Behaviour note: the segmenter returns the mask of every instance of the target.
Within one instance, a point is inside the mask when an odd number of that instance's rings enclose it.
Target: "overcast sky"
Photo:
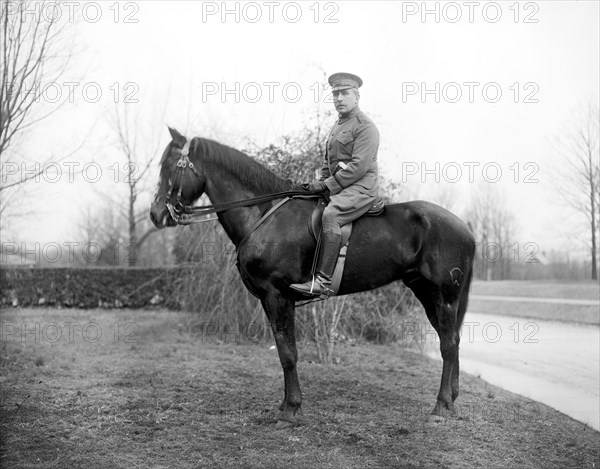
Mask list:
[[[61,241],[75,238],[74,220],[82,204],[100,205],[97,188],[114,184],[110,166],[119,160],[105,117],[117,100],[139,115],[139,125],[156,137],[161,149],[169,142],[166,123],[193,135],[211,137],[234,146],[248,138],[260,144],[276,143],[279,137],[299,130],[303,122],[318,110],[333,107],[323,86],[326,75],[343,70],[363,77],[360,106],[376,123],[381,133],[380,165],[386,177],[406,184],[410,193],[421,198],[433,197],[441,184],[452,190],[453,210],[460,215],[465,212],[473,186],[491,184],[499,186],[518,221],[517,243],[537,242],[541,250],[573,247],[566,238],[557,236],[568,213],[558,207],[549,171],[555,157],[549,143],[573,117],[578,107],[588,102],[598,103],[599,75],[599,10],[597,1],[479,2],[229,2],[225,12],[223,2],[151,2],[111,3],[78,2],[81,19],[73,29],[75,42],[81,50],[63,81],[79,81],[72,100],[32,133],[26,148],[41,155],[64,154],[85,139],[84,147],[68,160],[84,164],[95,161],[103,166],[103,180],[93,185],[79,177],[71,183],[65,173],[58,184],[37,183],[38,215],[13,226],[14,241]],[[94,103],[97,89],[103,95]]]

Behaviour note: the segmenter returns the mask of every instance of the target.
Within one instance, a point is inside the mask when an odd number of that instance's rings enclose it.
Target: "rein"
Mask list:
[[[262,204],[273,200],[285,198],[318,198],[323,196],[320,194],[312,193],[305,190],[291,190],[282,192],[274,193],[241,200],[212,205],[195,206],[181,205],[183,210],[176,214],[177,218],[172,217],[178,224],[185,225],[213,220],[217,218],[197,220],[193,219],[209,214],[218,213],[237,208]]]

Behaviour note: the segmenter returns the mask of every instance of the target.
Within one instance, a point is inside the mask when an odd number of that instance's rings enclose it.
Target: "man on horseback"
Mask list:
[[[330,200],[323,213],[322,220],[321,247],[315,275],[312,280],[302,284],[293,284],[289,287],[304,294],[319,296],[329,294],[332,277],[341,245],[341,227],[365,214],[378,198],[378,178],[377,155],[379,143],[379,132],[374,124],[359,108],[359,88],[362,84],[361,77],[348,73],[335,73],[327,79],[332,88],[334,103],[339,118],[329,133],[326,145],[326,152],[319,180],[309,184],[309,191],[327,194]]]

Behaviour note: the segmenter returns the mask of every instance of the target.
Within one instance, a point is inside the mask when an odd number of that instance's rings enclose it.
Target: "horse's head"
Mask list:
[[[172,140],[167,146],[164,152],[160,164],[161,168],[157,191],[150,209],[150,218],[157,228],[176,225],[177,221],[184,211],[184,207],[191,205],[204,193],[205,180],[200,171],[200,166],[190,159],[192,141],[183,136],[176,129],[169,128]]]

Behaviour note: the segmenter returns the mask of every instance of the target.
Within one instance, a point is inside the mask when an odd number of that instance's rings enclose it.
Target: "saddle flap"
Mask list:
[[[309,231],[315,239],[316,239],[321,230],[322,224],[322,215],[327,204],[327,203],[324,199],[320,198],[317,202],[316,206],[312,212],[309,218]]]
[[[311,214],[309,221],[309,231],[316,240],[321,231],[322,227],[322,218],[323,212],[327,204],[326,199],[319,199],[315,208]],[[341,226],[342,238],[341,246],[345,246],[347,244],[352,231],[352,222]]]

